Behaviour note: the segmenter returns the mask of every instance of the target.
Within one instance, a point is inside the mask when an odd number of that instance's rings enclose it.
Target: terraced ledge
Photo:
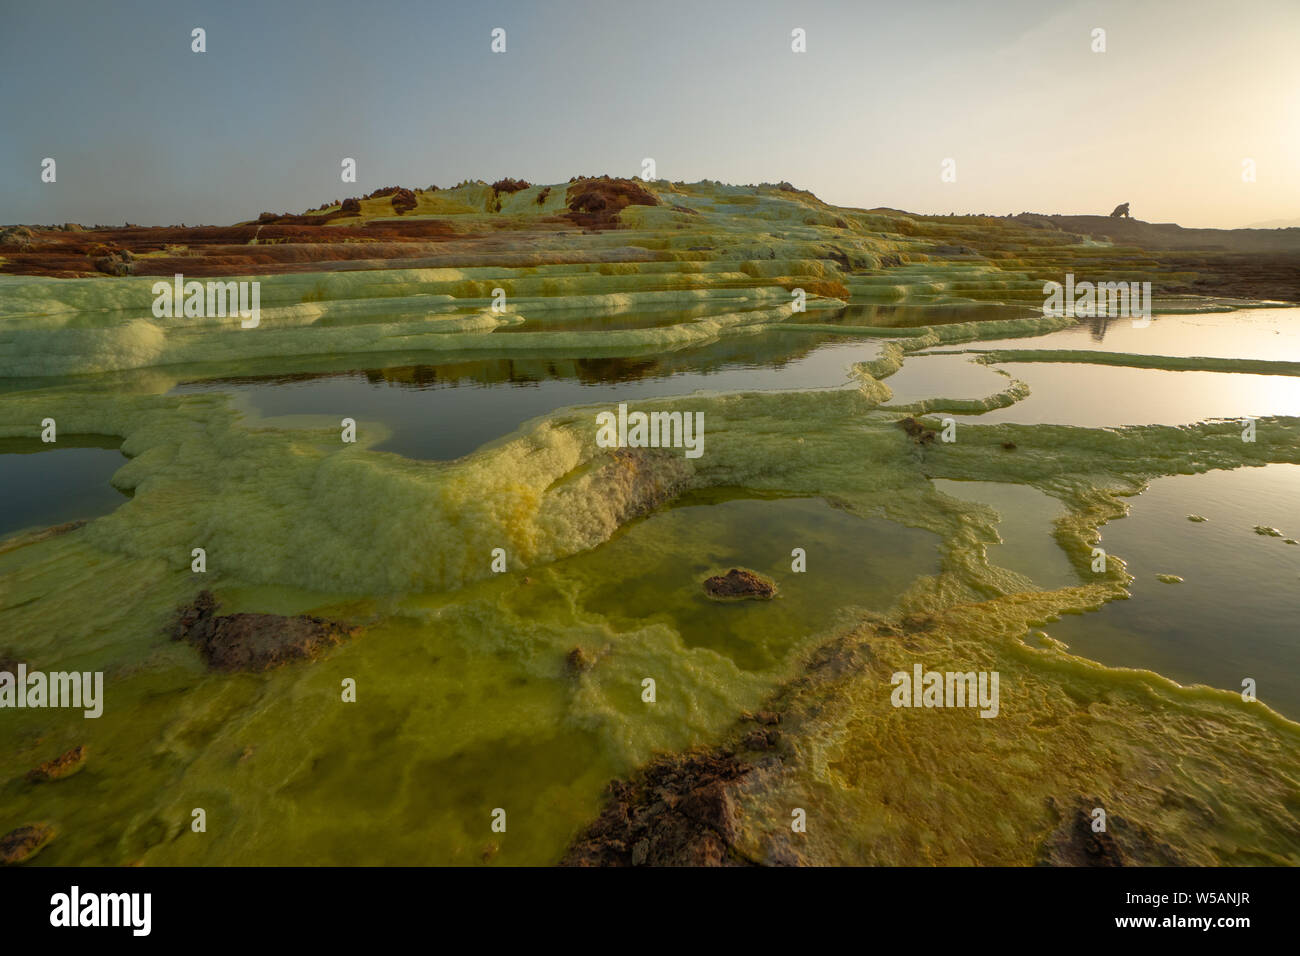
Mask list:
[[[1300,362],[1272,360],[1207,357],[1183,357],[1081,350],[987,350],[971,349],[964,352],[979,356],[976,360],[984,364],[1025,363],[1069,363],[1118,366],[1156,370],[1229,372],[1270,375],[1300,375]]]

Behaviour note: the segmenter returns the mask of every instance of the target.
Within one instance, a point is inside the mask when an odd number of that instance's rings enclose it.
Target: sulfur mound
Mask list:
[[[186,640],[196,646],[210,669],[222,671],[265,671],[296,660],[314,659],[327,649],[341,643],[357,631],[342,623],[305,615],[289,616],[259,613],[240,613],[218,617],[215,613],[219,605],[212,593],[205,590],[200,593],[192,604],[180,608],[172,630],[172,640]]]
[[[703,585],[706,595],[715,600],[735,600],[752,599],[769,600],[774,596],[776,589],[774,582],[752,571],[733,568],[725,575],[716,575],[704,580]]]

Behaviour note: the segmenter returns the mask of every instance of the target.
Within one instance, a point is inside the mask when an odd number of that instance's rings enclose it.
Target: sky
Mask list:
[[[554,184],[580,174],[639,175],[648,157],[660,179],[744,183],[789,181],[836,205],[897,208],[922,213],[1105,213],[1125,201],[1140,220],[1226,228],[1300,216],[1300,1],[1090,0],[906,0],[839,2],[548,0],[455,3],[316,0],[0,1],[0,223],[223,224],[255,218],[261,211],[295,212],[390,185],[421,187],[509,177]],[[357,183],[340,181],[342,159],[357,160]],[[191,30],[206,30],[206,53],[192,52]],[[492,53],[492,30],[506,30],[506,53]],[[42,161],[55,159],[56,182],[41,182]],[[791,51],[794,29],[806,31],[806,53]],[[1096,28],[1105,29],[1106,52],[1092,52]],[[955,160],[955,181],[942,181],[945,159]],[[1255,182],[1243,182],[1244,160],[1254,161]]]

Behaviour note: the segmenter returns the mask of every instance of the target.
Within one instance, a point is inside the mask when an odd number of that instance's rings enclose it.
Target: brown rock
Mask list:
[[[742,742],[744,747],[749,750],[765,751],[773,748],[780,739],[780,731],[773,729],[755,729],[745,736]]]
[[[1039,849],[1037,865],[1095,867],[1136,865],[1141,866],[1178,866],[1187,864],[1178,850],[1155,837],[1143,828],[1114,813],[1107,813],[1105,831],[1095,833],[1092,828],[1092,808],[1104,805],[1101,800],[1077,798],[1062,809],[1053,798],[1048,798],[1048,807],[1057,813],[1061,823],[1047,837]]]
[[[34,233],[30,228],[23,226],[13,226],[0,229],[0,246],[10,246],[25,251],[33,247]]]
[[[69,776],[81,769],[86,757],[86,748],[80,745],[55,758],[45,762],[28,772],[26,779],[33,783],[47,782]]]
[[[591,670],[596,661],[581,647],[575,647],[566,655],[565,662],[567,671],[573,676]]]
[[[25,862],[37,854],[54,836],[53,828],[45,824],[36,824],[16,828],[0,838],[0,864],[8,865]]]
[[[417,200],[412,190],[405,188],[399,188],[392,195],[391,204],[397,213],[401,214],[415,208],[417,204]]]
[[[569,211],[568,218],[576,224],[592,229],[617,228],[620,213],[629,205],[641,205],[654,206],[659,204],[657,197],[638,183],[632,180],[603,177],[579,180],[569,187],[566,196]]]
[[[725,575],[716,575],[705,580],[703,586],[707,596],[716,600],[770,599],[774,596],[776,589],[774,582],[754,572],[748,570],[733,568]]]
[[[913,417],[909,416],[895,423],[910,437],[918,444],[930,443],[935,440],[936,431]]]
[[[186,640],[195,646],[211,669],[225,671],[263,671],[297,660],[312,659],[356,633],[357,629],[342,623],[306,615],[287,616],[257,613],[242,613],[218,617],[215,613],[219,605],[211,592],[205,590],[198,595],[193,603],[179,609],[172,631],[172,640]]]
[[[134,270],[133,255],[125,250],[117,250],[93,259],[93,265],[97,271],[114,276],[124,276],[132,274]]]
[[[606,804],[597,820],[574,841],[560,863],[567,866],[734,866],[751,864],[736,854],[733,847],[738,828],[731,788],[754,768],[738,760],[732,752],[722,750],[709,752],[694,751],[660,756],[631,781],[615,781],[608,787]]]

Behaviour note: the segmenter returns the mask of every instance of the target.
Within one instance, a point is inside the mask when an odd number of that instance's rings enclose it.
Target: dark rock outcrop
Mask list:
[[[504,178],[493,183],[491,188],[498,194],[502,193],[509,194],[529,188],[531,184],[524,180],[515,180],[508,178]]]
[[[900,420],[896,423],[910,437],[918,444],[932,443],[935,439],[936,431],[913,417],[910,416]]]
[[[716,600],[771,599],[777,590],[774,582],[754,572],[744,569],[733,568],[725,575],[717,575],[710,577],[702,583],[707,596]]]
[[[133,255],[128,250],[112,250],[105,255],[93,259],[94,268],[99,272],[114,276],[125,276],[134,273]]]
[[[405,188],[399,188],[392,194],[391,203],[395,211],[400,215],[415,208],[417,204],[417,200],[412,190]]]
[[[592,229],[613,228],[617,226],[620,214],[628,205],[639,205],[654,206],[659,204],[657,197],[634,180],[602,178],[579,180],[569,187],[566,196],[569,211],[568,218],[576,224]]]
[[[36,855],[54,836],[53,828],[45,824],[35,824],[16,828],[0,838],[0,864],[8,865],[22,863]]]
[[[1048,806],[1059,815],[1060,823],[1045,839],[1039,849],[1037,865],[1086,867],[1174,865],[1186,865],[1186,861],[1176,849],[1118,815],[1110,812],[1106,818],[1106,829],[1099,832],[1093,830],[1092,808],[1104,805],[1100,800],[1076,799],[1063,808],[1049,797]]]
[[[264,671],[293,661],[314,659],[329,648],[340,644],[358,630],[343,623],[306,615],[287,616],[259,613],[240,613],[218,617],[215,613],[219,605],[212,593],[205,590],[190,604],[180,608],[171,630],[172,640],[186,640],[197,648],[210,669],[224,671]]]
[[[81,769],[84,764],[86,756],[86,747],[79,745],[56,758],[42,763],[27,773],[26,778],[28,782],[37,783],[48,782],[69,776]]]
[[[753,865],[733,851],[738,827],[732,788],[754,768],[726,750],[666,755],[655,760],[632,781],[614,780],[608,787],[606,804],[597,820],[574,841],[560,863],[566,866],[724,866]]]
[[[12,226],[0,229],[0,247],[11,247],[23,251],[30,249],[33,245],[34,235],[32,229],[24,226]]]
[[[574,647],[566,656],[565,661],[566,671],[571,675],[577,675],[591,670],[595,663],[595,659],[581,647]]]

